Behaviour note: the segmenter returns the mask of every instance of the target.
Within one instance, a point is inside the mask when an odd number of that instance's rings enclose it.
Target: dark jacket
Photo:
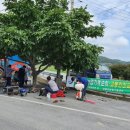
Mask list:
[[[25,75],[25,68],[23,67],[19,69],[18,74],[18,78],[20,79],[24,79]]]

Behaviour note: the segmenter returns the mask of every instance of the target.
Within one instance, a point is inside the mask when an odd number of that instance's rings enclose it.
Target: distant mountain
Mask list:
[[[109,65],[114,64],[130,64],[130,62],[123,61],[116,59],[111,59],[106,57],[100,56],[99,59],[99,63],[101,64],[105,64]]]

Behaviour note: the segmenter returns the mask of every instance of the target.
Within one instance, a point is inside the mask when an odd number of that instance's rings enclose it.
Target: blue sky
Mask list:
[[[95,39],[87,38],[86,36],[85,41],[87,42],[95,44],[99,46],[103,46],[104,48],[104,52],[101,54],[104,56],[108,57],[108,58],[124,60],[125,61],[130,61],[130,35],[129,37],[130,31],[130,0],[88,0],[82,0],[82,2],[79,2],[79,0],[75,0],[75,7],[78,7],[88,5],[88,11],[92,14],[94,15],[93,21],[95,21],[91,24],[96,25],[97,25],[100,23],[104,23],[105,27],[106,27],[105,30],[104,37],[99,38]],[[0,10],[3,10],[4,8],[2,4],[2,2],[5,0],[0,0]]]
[[[129,17],[130,11],[130,0],[89,0],[82,0],[82,2],[79,2],[79,0],[75,0],[75,7],[84,6],[87,4],[88,6],[88,11],[92,14],[94,15],[93,21],[95,21],[91,24],[95,25],[103,22],[106,28],[105,29],[104,37],[99,38],[95,39],[86,38],[85,41],[88,42],[104,47],[104,51],[102,55],[108,57],[108,58],[124,60],[125,61],[130,61],[130,36],[129,38],[130,30],[130,15]]]

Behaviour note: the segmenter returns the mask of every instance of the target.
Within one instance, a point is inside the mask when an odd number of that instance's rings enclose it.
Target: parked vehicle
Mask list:
[[[112,79],[112,75],[111,71],[109,67],[105,65],[99,65],[99,68],[97,69],[91,70],[87,70],[85,74],[85,76],[89,77],[90,78],[94,78],[107,79]]]
[[[112,79],[112,75],[111,71],[109,67],[105,65],[99,65],[99,68],[98,69],[94,69],[86,70],[85,72],[81,72],[81,74],[82,74],[86,77],[90,78],[94,78],[107,79]],[[75,72],[71,71],[70,72],[70,76],[76,76],[77,74]]]
[[[50,76],[51,76],[51,79],[54,80],[55,80],[55,79],[57,75],[55,72],[50,72],[44,71],[40,73],[37,78],[37,81],[42,84],[47,84],[47,77]],[[63,77],[63,75],[59,75],[62,77]]]

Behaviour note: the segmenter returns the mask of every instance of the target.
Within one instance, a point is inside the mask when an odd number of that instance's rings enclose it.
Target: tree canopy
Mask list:
[[[114,64],[116,65],[111,65],[110,67],[112,72],[113,78],[122,78],[126,80],[130,80],[130,64]]]
[[[93,65],[97,65],[98,56],[102,52],[103,48],[98,46],[87,43],[84,40],[85,37],[97,38],[99,36],[103,36],[104,25],[102,23],[98,26],[94,26],[90,25],[93,16],[88,12],[86,6],[84,9],[83,7],[72,9],[74,10],[69,11],[68,4],[67,0],[5,0],[4,4],[6,8],[6,12],[0,15],[0,48],[6,48],[7,55],[16,53],[20,56],[25,60],[29,61],[31,67],[33,72],[34,81],[36,81],[36,77],[38,73],[46,69],[50,65],[54,65],[58,69],[75,69],[77,72],[86,68],[90,68]],[[35,67],[38,64],[40,64],[38,71]],[[41,69],[43,65],[46,68]]]

